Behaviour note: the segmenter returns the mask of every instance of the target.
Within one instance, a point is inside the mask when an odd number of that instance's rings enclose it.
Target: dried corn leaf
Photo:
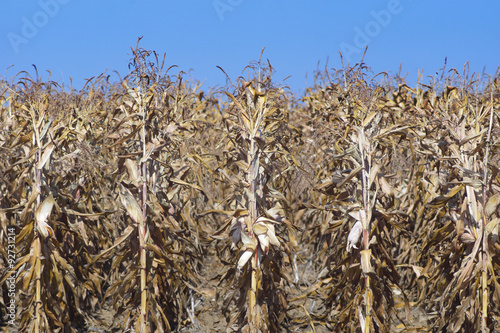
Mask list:
[[[245,250],[240,256],[237,263],[237,268],[241,270],[252,256],[254,253],[254,252],[250,250]]]
[[[500,198],[500,193],[498,193],[489,198],[488,202],[487,202],[485,207],[485,211],[488,217],[490,217],[495,213],[499,214]]]
[[[37,164],[36,168],[40,170],[41,169],[42,169],[49,159],[52,153],[55,148],[55,146],[51,141],[45,148],[39,162]]]
[[[99,259],[112,251],[126,240],[128,239],[128,238],[136,228],[136,227],[132,226],[128,226],[124,231],[122,234],[115,242],[111,247],[100,253],[92,258],[92,263],[97,262]]]
[[[38,232],[45,238],[54,236],[54,232],[52,228],[48,225],[47,220],[52,211],[55,201],[51,194],[50,196],[45,199],[41,205],[39,205],[35,213],[35,218]]]
[[[125,208],[127,212],[134,222],[142,225],[144,222],[144,217],[143,212],[140,206],[129,190],[124,186],[120,182],[119,187],[119,194],[120,200],[122,204]]]
[[[443,196],[439,196],[435,197],[432,201],[426,204],[426,206],[435,209],[439,208],[444,207],[444,205],[458,193],[465,185],[461,184],[461,185],[456,186],[451,189],[450,190],[447,195]]]

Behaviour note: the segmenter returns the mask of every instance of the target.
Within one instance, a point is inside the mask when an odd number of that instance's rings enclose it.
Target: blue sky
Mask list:
[[[468,60],[472,71],[494,74],[500,64],[500,2],[392,0],[377,1],[231,0],[182,1],[152,0],[50,0],[30,1],[4,0],[0,18],[0,76],[10,78],[22,69],[34,73],[31,64],[35,64],[45,80],[48,76],[47,69],[52,71],[52,80],[68,83],[71,76],[76,88],[80,88],[85,79],[107,71],[109,75],[115,70],[124,75],[128,73],[127,65],[131,55],[130,47],[135,45],[138,37],[143,36],[140,46],[166,55],[167,66],[176,65],[185,72],[191,71],[194,78],[205,82],[205,88],[226,84],[225,75],[215,66],[221,66],[234,79],[241,75],[245,66],[259,57],[262,48],[266,47],[264,54],[276,70],[276,81],[291,76],[286,82],[294,92],[301,92],[313,83],[313,74],[316,68],[324,68],[327,58],[329,68],[341,68],[338,51],[342,50],[346,59],[354,63],[360,60],[364,46],[369,45],[365,61],[375,72],[386,71],[396,74],[402,62],[402,73],[408,73],[408,83],[413,87],[419,70],[423,70],[424,76],[432,75],[442,67],[446,56],[448,60],[447,68],[455,67],[461,71]]]

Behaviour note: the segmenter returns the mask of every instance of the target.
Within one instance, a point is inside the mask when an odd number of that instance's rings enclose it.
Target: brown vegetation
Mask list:
[[[81,91],[67,91],[54,82],[20,72],[14,80],[0,82],[0,203],[1,303],[3,315],[10,301],[6,281],[15,273],[16,289],[16,326],[19,332],[99,332],[132,330],[138,332],[210,332],[231,331],[254,332],[413,332],[417,331],[488,332],[500,329],[500,241],[498,237],[500,218],[500,76],[487,77],[451,70],[427,86],[420,81],[412,89],[401,77],[391,78],[385,73],[373,76],[364,63],[317,73],[315,84],[299,99],[273,80],[273,66],[260,60],[245,68],[247,74],[221,90],[203,91],[197,82],[186,81],[184,74],[170,75],[159,55],[136,46],[129,75],[115,85],[104,75],[89,80]],[[10,270],[6,236],[9,228],[15,228],[16,263]]]

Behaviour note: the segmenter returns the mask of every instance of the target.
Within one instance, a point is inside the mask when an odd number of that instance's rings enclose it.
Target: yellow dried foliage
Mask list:
[[[490,332],[500,329],[500,239],[500,141],[500,77],[487,78],[451,70],[448,76],[425,83],[421,77],[413,88],[401,77],[375,76],[364,63],[316,73],[315,83],[299,98],[273,80],[274,67],[261,59],[247,67],[246,75],[215,91],[203,91],[200,84],[165,66],[165,58],[137,46],[132,50],[131,73],[115,84],[105,74],[89,80],[79,92],[22,72],[12,82],[0,81],[0,258],[3,268],[0,283],[15,280],[18,330],[24,332],[78,332],[87,331],[188,332],[211,331],[264,332],[306,331],[377,332],[438,331]],[[6,233],[14,229],[16,261],[9,261]],[[0,290],[0,305],[7,307],[5,289]],[[97,319],[107,314],[107,322]]]

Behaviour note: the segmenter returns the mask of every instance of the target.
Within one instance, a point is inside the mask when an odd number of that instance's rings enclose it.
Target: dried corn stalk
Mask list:
[[[279,331],[286,314],[286,297],[282,286],[286,279],[282,272],[283,266],[282,256],[289,251],[283,231],[294,227],[286,218],[285,208],[287,203],[283,192],[281,177],[286,175],[275,176],[271,171],[280,163],[291,164],[286,157],[285,148],[292,133],[287,124],[287,107],[286,98],[282,90],[273,86],[271,80],[272,67],[263,67],[258,63],[261,73],[256,72],[250,81],[242,81],[236,95],[227,93],[230,102],[224,116],[225,124],[227,130],[224,154],[227,158],[226,163],[218,169],[224,180],[233,186],[232,205],[228,208],[234,210],[226,224],[214,236],[223,240],[225,234],[230,237],[232,248],[240,249],[235,265],[237,269],[228,272],[224,278],[235,282],[238,290],[231,291],[235,296],[239,293],[236,303],[237,307],[230,313],[229,302],[225,305],[228,325],[236,324],[241,330],[250,332],[269,331]]]

